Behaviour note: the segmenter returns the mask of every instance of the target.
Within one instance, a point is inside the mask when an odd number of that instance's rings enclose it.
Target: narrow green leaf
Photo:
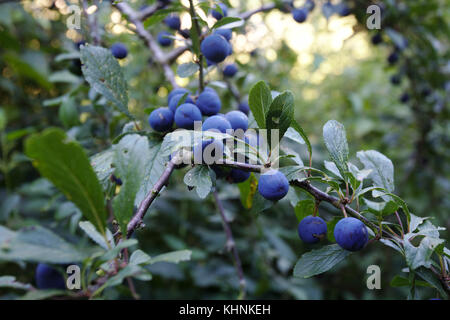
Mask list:
[[[303,129],[297,122],[298,121],[293,120],[291,123],[291,127],[300,134],[307,146],[310,159],[312,158],[312,147],[310,142],[306,134]]]
[[[182,78],[187,78],[195,74],[199,69],[199,65],[195,63],[191,62],[187,63],[184,63],[178,66],[177,71],[178,76]]]
[[[269,88],[264,81],[260,81],[251,88],[249,95],[249,105],[253,115],[260,129],[266,129],[266,114],[268,113],[272,100],[271,92]]]
[[[333,161],[336,165],[342,177],[346,177],[346,172],[350,170],[348,170],[348,153],[349,155],[348,147],[345,130],[344,126],[340,123],[334,120],[330,120],[324,125],[323,130],[323,136],[325,144]]]
[[[291,91],[286,91],[276,97],[271,104],[268,111],[266,115],[266,127],[268,131],[268,140],[269,144],[272,148],[276,146],[272,144],[271,138],[272,134],[272,129],[278,129],[279,133],[278,142],[281,140],[287,130],[290,126],[293,120],[294,114],[294,97]]]
[[[223,17],[223,18],[219,20],[213,25],[212,29],[216,29],[226,25],[233,24],[233,27],[237,27],[241,26],[244,22],[243,19],[236,17]]]
[[[294,209],[298,222],[302,220],[307,216],[311,215],[314,213],[315,205],[315,201],[314,201],[310,199],[305,199],[307,200],[302,200],[298,202]]]
[[[34,166],[38,169],[41,174],[49,180],[71,201],[78,207],[83,214],[100,232],[104,234],[106,226],[106,217],[107,217],[102,189],[95,173],[84,150],[77,142],[68,140],[67,136],[61,129],[46,129],[42,134],[37,134],[32,136],[26,140],[26,153],[33,161]]]

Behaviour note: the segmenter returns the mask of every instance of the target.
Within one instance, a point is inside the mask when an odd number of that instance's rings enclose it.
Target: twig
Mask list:
[[[140,205],[136,213],[133,217],[129,223],[127,227],[127,237],[130,238],[136,228],[138,228],[142,223],[144,217],[147,211],[151,204],[156,198],[163,187],[167,184],[170,177],[173,171],[178,160],[178,156],[174,156],[168,163],[166,168],[163,173],[154,186]]]
[[[240,18],[244,20],[250,19],[249,18],[253,15],[262,12],[267,12],[272,10],[276,8],[276,6],[273,2],[273,4],[264,5],[256,9],[252,10],[250,10],[239,15]]]
[[[232,252],[234,262],[239,279],[240,289],[240,298],[245,300],[246,290],[246,282],[243,271],[241,262],[232,233],[230,226],[225,214],[223,206],[218,196],[217,190],[213,192],[213,193],[217,207],[219,211],[222,221],[223,226],[226,236],[227,240],[226,247],[229,252]]]
[[[162,9],[167,6],[168,2],[158,1],[154,4],[146,7],[136,13],[136,18],[141,21],[143,21],[150,17],[151,16],[159,10]]]
[[[139,18],[140,17],[126,2],[121,2],[114,5],[122,14],[127,15],[129,21],[134,24],[136,28],[135,31],[146,43],[148,47],[153,54],[154,59],[163,69],[166,80],[168,80],[174,88],[178,87],[178,86],[175,80],[175,75],[169,64],[168,60],[166,58],[164,53],[159,46],[151,34],[147,31]]]
[[[95,13],[91,15],[89,15],[87,11],[88,9],[88,5],[87,0],[83,0],[82,3],[83,8],[83,12],[86,17],[88,23],[89,29],[94,46],[95,45],[99,45],[100,43],[100,38],[98,30],[97,22],[97,18]],[[96,6],[98,11],[99,7],[98,1],[94,1]]]
[[[198,36],[195,38],[197,38],[197,42],[196,44],[198,49],[200,46],[200,42],[201,30],[198,22],[198,18],[196,14],[195,9],[193,2],[193,0],[189,0],[189,3],[190,7],[189,7],[192,23]],[[199,67],[199,92],[202,92],[204,88],[204,84],[203,63],[203,56],[201,52],[200,52],[198,56],[198,60],[197,63]]]

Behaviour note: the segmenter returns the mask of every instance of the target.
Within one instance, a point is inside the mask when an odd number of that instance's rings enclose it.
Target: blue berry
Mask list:
[[[283,173],[277,170],[272,169],[265,173],[260,176],[258,184],[258,190],[261,195],[268,200],[277,201],[283,198],[288,193],[289,187],[289,183],[287,179]]]
[[[298,226],[298,234],[302,241],[309,244],[313,244],[318,242],[326,236],[327,232],[327,227],[326,223],[323,219],[319,217],[308,216],[301,220]]]
[[[220,111],[221,107],[221,102],[219,97],[215,91],[211,89],[212,90],[204,90],[198,97],[196,101],[196,104],[201,111],[203,115],[207,115],[208,116],[217,114]]]
[[[222,141],[213,139],[210,139],[201,141],[201,148],[199,143],[193,146],[194,159],[194,163],[202,163],[206,164],[211,165],[222,159],[224,151],[224,145]]]
[[[248,118],[243,112],[239,111],[229,111],[225,116],[226,118],[230,123],[233,129],[234,130],[241,129],[245,132],[248,128]]]
[[[162,31],[158,34],[157,39],[159,44],[164,47],[172,46],[173,40],[168,37],[172,35],[168,32],[166,31]]]
[[[227,16],[227,11],[228,9],[226,5],[222,3],[220,3],[218,4],[220,8],[222,12],[220,12],[220,10],[212,10],[211,13],[214,18],[218,20],[222,19],[222,18]]]
[[[238,106],[239,111],[243,112],[243,114],[244,112],[247,116],[250,110],[249,105],[247,102],[246,102],[241,102]]]
[[[250,176],[250,172],[245,171],[238,169],[232,169],[229,176],[231,182],[236,183],[240,183],[246,181]]]
[[[164,19],[164,23],[170,28],[174,30],[179,30],[181,26],[180,16],[179,18],[179,16],[175,14],[171,14]]]
[[[177,108],[175,113],[175,117],[174,117],[176,125],[180,128],[189,129],[193,129],[194,127],[194,122],[196,121],[200,121],[202,120],[202,116],[200,111],[196,105],[189,103],[184,103]]]
[[[148,120],[151,127],[156,131],[163,132],[167,131],[172,128],[173,123],[174,119],[174,115],[172,111],[168,108],[160,107],[162,108],[158,108],[151,112],[151,113]]]
[[[66,289],[65,281],[63,275],[57,270],[46,264],[41,263],[37,266],[35,275],[36,281],[36,285],[38,289],[62,289],[62,290]]]
[[[233,77],[238,72],[238,68],[236,64],[229,64],[227,65],[226,65],[223,71],[223,75],[226,77]]]
[[[186,93],[181,93],[171,97],[171,98],[168,105],[170,110],[174,113],[176,112],[177,107],[183,103],[190,103],[194,104],[194,102],[190,96],[188,94],[183,102],[181,100]]]
[[[168,96],[167,101],[169,103],[171,98],[176,95],[179,94],[189,93],[189,90],[188,90],[184,88],[177,88],[175,89],[174,89],[170,92]]]
[[[226,133],[227,130],[231,130],[232,128],[230,122],[224,117],[219,115],[215,115],[206,119],[203,124],[202,129],[204,131],[217,131],[222,133]]]
[[[366,226],[359,220],[355,218],[351,217],[347,217],[340,220],[336,225],[334,231],[334,236],[338,244],[343,248],[350,251],[359,251],[365,246],[368,241],[368,232]]]
[[[292,13],[294,20],[298,22],[298,23],[302,23],[302,22],[306,21],[308,14],[308,10],[305,8],[300,8],[293,10]]]
[[[110,49],[114,57],[118,59],[122,59],[126,57],[128,53],[126,46],[122,43],[118,42],[112,45]]]
[[[201,50],[202,54],[206,57],[206,59],[212,62],[217,63],[222,62],[229,55],[230,51],[230,46],[228,42],[222,35],[213,34],[208,36],[202,41],[201,46]]]
[[[393,65],[394,64],[399,60],[399,56],[397,52],[393,51],[395,52],[393,52],[389,55],[387,61],[388,59],[389,64]]]
[[[215,29],[217,30],[213,33],[223,36],[227,41],[230,41],[232,37],[232,29],[226,28],[218,28],[220,29]]]

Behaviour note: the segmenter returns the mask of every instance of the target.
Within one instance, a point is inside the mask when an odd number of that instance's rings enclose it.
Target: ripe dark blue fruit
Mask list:
[[[226,65],[223,71],[223,75],[226,77],[232,77],[238,72],[238,68],[236,64],[232,63],[234,64],[230,64]]]
[[[194,122],[196,121],[200,121],[202,120],[202,116],[200,111],[197,106],[191,103],[185,103],[181,105],[176,109],[176,110],[174,119],[176,124],[179,128],[189,129],[193,129],[194,127]]]
[[[85,40],[81,40],[76,42],[75,43],[75,47],[79,50],[81,46],[82,45],[86,45],[87,42]]]
[[[212,10],[211,13],[214,18],[218,20],[222,19],[222,18],[227,16],[227,11],[228,9],[226,5],[222,3],[220,3],[218,4],[220,8],[222,12],[220,12],[220,10]]]
[[[173,89],[168,95],[168,96],[167,102],[169,103],[171,98],[176,95],[179,94],[189,93],[189,90],[188,90],[184,88],[175,88],[177,89]]]
[[[338,244],[343,248],[350,251],[359,251],[365,246],[368,241],[368,233],[365,225],[359,220],[355,218],[351,217],[347,217],[340,220],[336,225],[334,231],[334,236]]]
[[[401,79],[400,75],[395,75],[391,76],[390,80],[393,85],[399,85],[401,83]]]
[[[387,59],[389,64],[393,65],[394,64],[399,60],[399,56],[397,52],[393,51],[395,52],[393,52],[389,55]]]
[[[338,14],[342,17],[343,17],[347,16],[351,14],[351,11],[349,7],[344,3],[340,3],[337,7],[336,10]]]
[[[211,116],[216,114],[220,111],[221,107],[221,102],[219,97],[216,92],[211,89],[212,90],[204,90],[198,97],[196,101],[196,104],[201,111],[203,115]]]
[[[223,116],[218,115],[214,115],[206,119],[203,124],[202,129],[204,131],[217,131],[222,133],[226,133],[227,130],[231,130],[233,128],[232,127],[229,121]]]
[[[400,98],[400,102],[403,103],[407,103],[410,99],[410,97],[408,93],[403,93]]]
[[[247,116],[250,110],[249,106],[247,102],[241,102],[238,106],[239,111],[240,111],[246,114]]]
[[[177,108],[177,107],[183,103],[190,103],[194,104],[194,102],[190,96],[188,95],[186,96],[184,101],[181,101],[184,96],[187,93],[179,93],[181,94],[177,94],[171,97],[168,104],[170,110],[171,110],[174,114]]]
[[[173,40],[168,37],[172,35],[168,32],[166,31],[162,31],[158,34],[157,38],[158,42],[161,46],[166,47],[171,46],[173,41]]]
[[[179,18],[179,16],[175,14],[171,14],[164,19],[164,23],[170,28],[174,30],[179,30],[181,26],[180,16]]]
[[[128,53],[126,46],[122,43],[118,43],[120,42],[113,44],[110,49],[114,57],[118,59],[122,59],[126,57]]]
[[[304,6],[310,11],[314,10],[315,6],[315,4],[314,0],[307,0]]]
[[[191,38],[190,37],[190,30],[188,29],[182,29],[184,30],[179,30],[180,35],[184,38],[187,39]]]
[[[167,131],[172,128],[174,117],[174,113],[168,108],[161,107],[156,109],[152,111],[148,119],[150,126],[156,131],[163,132]]]
[[[246,181],[250,176],[250,172],[247,172],[242,170],[236,169],[232,169],[230,173],[229,177],[232,183],[240,183]]]
[[[248,118],[243,112],[239,111],[229,111],[225,116],[226,118],[230,123],[233,130],[241,129],[245,132],[248,128]]]
[[[373,36],[372,36],[371,40],[372,44],[377,45],[381,43],[382,41],[382,37],[381,33],[378,33]]]
[[[213,33],[223,36],[227,41],[230,41],[232,37],[232,30],[227,28],[223,28],[219,29],[215,29],[217,30]]]
[[[230,51],[230,46],[228,42],[223,36],[217,34],[213,34],[208,36],[202,41],[201,46],[201,51],[204,56],[210,61],[216,63],[222,62],[228,55]]]
[[[272,169],[265,173],[261,175],[258,184],[258,190],[261,195],[268,200],[277,201],[283,198],[288,193],[289,187],[289,183],[287,179],[283,173],[277,170]]]
[[[46,264],[41,263],[37,266],[35,274],[36,283],[37,289],[60,289],[64,290],[66,287],[64,278],[62,274],[57,270]]]
[[[298,22],[298,23],[302,23],[302,22],[306,21],[308,14],[308,10],[305,8],[304,8],[293,9],[292,13],[294,20]]]
[[[318,242],[322,239],[326,237],[327,231],[327,227],[326,223],[323,219],[319,217],[315,217],[310,215],[301,220],[298,226],[298,234],[302,241],[309,244],[313,244]]]
[[[200,143],[196,144],[193,148],[194,158],[194,163],[202,163],[206,164],[211,165],[215,163],[223,158],[224,149],[224,145],[222,141],[213,139],[207,139],[209,140],[204,140]]]

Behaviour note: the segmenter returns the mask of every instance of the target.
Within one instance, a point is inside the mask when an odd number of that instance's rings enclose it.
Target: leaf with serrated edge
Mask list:
[[[119,110],[131,118],[132,117],[128,109],[128,96],[127,92],[128,88],[121,68],[119,64],[112,54],[108,49],[102,47],[87,45],[80,48],[82,67],[82,71],[85,78],[92,88],[101,94],[115,106]]]
[[[346,258],[351,254],[351,252],[343,249],[337,244],[333,244],[331,245],[325,246],[317,250],[313,250],[302,255],[302,256],[297,262],[294,269],[294,277],[307,278],[320,274],[329,270]]]
[[[345,130],[344,126],[340,123],[334,120],[330,120],[324,125],[323,130],[323,136],[325,144],[332,160],[336,165],[342,177],[346,178],[346,173],[348,170],[348,153],[349,155],[348,147]]]

